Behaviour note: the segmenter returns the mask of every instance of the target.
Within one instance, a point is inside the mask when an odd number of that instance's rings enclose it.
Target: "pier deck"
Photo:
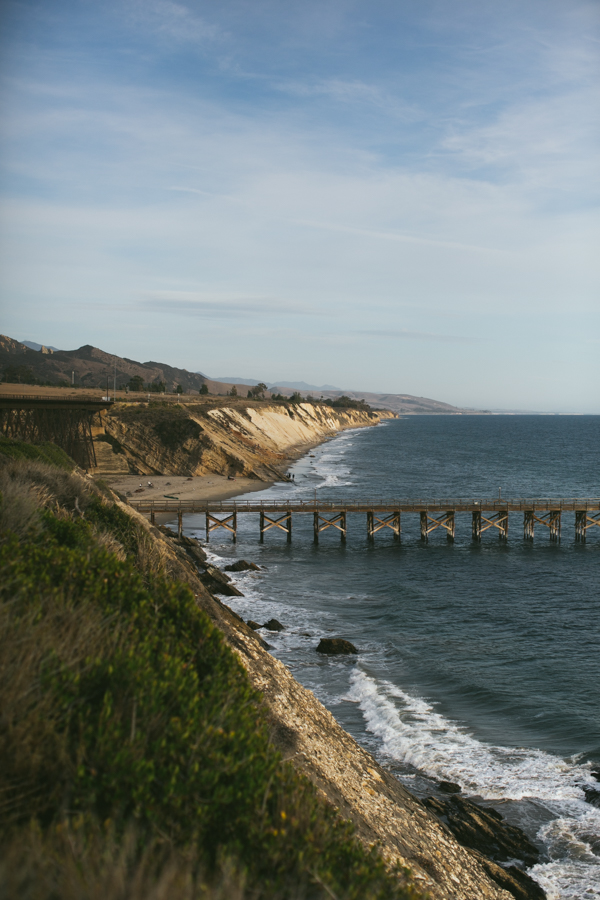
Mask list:
[[[212,501],[159,499],[131,499],[130,505],[141,513],[148,514],[153,522],[157,513],[177,514],[181,532],[183,515],[202,514],[206,516],[207,541],[214,529],[225,528],[236,538],[238,514],[258,513],[260,518],[260,537],[273,528],[283,531],[291,539],[293,514],[313,514],[315,540],[329,527],[339,531],[342,539],[346,538],[348,514],[364,513],[367,518],[367,534],[371,538],[380,530],[390,529],[397,540],[401,537],[401,514],[414,513],[420,514],[421,536],[426,541],[430,533],[441,527],[450,541],[455,538],[455,513],[471,513],[472,538],[479,541],[486,530],[496,530],[501,538],[508,538],[509,513],[523,512],[523,538],[533,540],[535,524],[548,528],[550,540],[560,540],[562,513],[575,512],[575,538],[584,541],[589,529],[600,525],[600,498],[543,498],[487,499],[483,498],[439,499],[374,499],[237,500]]]

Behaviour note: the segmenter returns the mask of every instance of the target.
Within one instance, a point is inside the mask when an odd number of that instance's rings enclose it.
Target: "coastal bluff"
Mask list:
[[[105,413],[99,414],[94,429],[94,445],[98,465],[94,474],[186,475],[193,476],[211,474],[247,476],[266,483],[279,479],[290,462],[311,447],[346,429],[374,426],[384,419],[397,417],[392,411],[346,408],[332,408],[324,404],[237,400],[236,399],[186,402],[179,405],[171,403],[120,403]]]
[[[284,756],[315,785],[318,791],[343,817],[353,823],[358,837],[367,845],[377,842],[386,860],[410,868],[415,886],[432,900],[514,900],[515,894],[500,887],[488,874],[488,862],[458,843],[449,829],[348,734],[314,695],[295,680],[285,665],[271,655],[261,638],[235,613],[208,590],[198,579],[198,544],[185,537],[180,540],[166,529],[150,526],[142,516],[123,505],[129,515],[134,515],[163,545],[162,553],[174,554],[199,603],[224,635],[227,642],[238,655],[254,687],[262,693],[271,726],[271,739]]]

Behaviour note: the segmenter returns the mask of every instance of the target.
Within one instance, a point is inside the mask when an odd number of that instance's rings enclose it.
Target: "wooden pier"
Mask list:
[[[347,539],[347,515],[366,514],[367,536],[373,540],[377,532],[391,530],[395,541],[401,537],[401,514],[419,513],[421,539],[427,541],[432,532],[441,529],[451,542],[455,539],[457,513],[471,514],[471,538],[479,542],[486,531],[496,532],[501,540],[508,540],[509,514],[519,513],[523,514],[523,539],[533,540],[536,525],[547,530],[551,541],[560,541],[563,513],[574,513],[576,541],[585,541],[589,530],[600,526],[600,498],[575,499],[555,499],[449,499],[435,500],[415,499],[325,500],[253,500],[212,502],[147,499],[131,500],[131,506],[154,521],[157,513],[177,515],[180,534],[183,526],[183,515],[204,514],[206,518],[206,541],[216,529],[223,528],[231,533],[234,541],[237,536],[238,514],[259,514],[259,536],[262,541],[266,532],[272,529],[283,532],[291,541],[293,515],[309,514],[313,516],[314,541],[318,541],[321,533],[331,528],[339,532],[341,540]]]

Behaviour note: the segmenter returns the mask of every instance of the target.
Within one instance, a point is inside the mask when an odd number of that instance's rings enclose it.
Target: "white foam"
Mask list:
[[[551,802],[558,801],[584,804],[583,786],[591,781],[589,766],[579,766],[539,750],[495,746],[482,743],[467,733],[465,729],[441,715],[426,701],[409,695],[389,682],[377,682],[358,667],[352,674],[349,698],[359,703],[369,730],[380,739],[382,752],[395,759],[405,761],[437,778],[455,781],[468,792],[489,799],[521,799],[533,797]]]
[[[545,888],[549,900],[584,900],[600,897],[600,810],[585,803],[583,786],[593,783],[588,765],[579,765],[573,760],[565,760],[539,750],[493,746],[477,740],[458,725],[436,712],[433,706],[422,699],[411,696],[389,682],[378,682],[358,667],[351,674],[351,688],[347,698],[358,703],[365,718],[367,729],[379,739],[382,753],[396,760],[411,764],[433,778],[458,782],[466,793],[489,799],[534,800],[541,803],[555,818],[541,828],[537,836],[544,844],[550,861],[535,866],[529,873]]]

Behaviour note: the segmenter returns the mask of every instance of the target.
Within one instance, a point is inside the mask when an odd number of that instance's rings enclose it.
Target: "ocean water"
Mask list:
[[[312,516],[294,516],[292,543],[274,528],[259,543],[258,514],[238,515],[238,543],[222,532],[212,533],[209,548],[216,561],[247,558],[266,568],[235,578],[245,597],[226,600],[240,615],[261,622],[275,616],[286,628],[279,634],[264,634],[274,653],[332,712],[340,723],[419,797],[430,793],[440,778],[460,783],[465,795],[496,807],[509,821],[522,827],[541,849],[541,862],[530,871],[552,898],[600,898],[600,809],[585,801],[585,788],[600,788],[591,772],[600,770],[600,528],[591,529],[585,545],[574,541],[574,513],[563,513],[561,543],[550,543],[547,530],[537,524],[534,542],[523,541],[523,514],[513,513],[507,543],[488,531],[479,545],[471,541],[471,514],[457,514],[454,544],[438,529],[425,545],[420,539],[419,514],[403,514],[401,542],[387,528],[368,541],[365,514],[348,514],[348,541],[331,528],[313,543]],[[416,417],[388,421],[375,428],[344,432],[292,466],[296,484],[277,485],[251,498],[284,497],[356,498],[497,497],[500,488],[503,497],[600,497],[600,417],[497,417]],[[323,658],[314,651],[321,636],[344,636],[360,649],[359,657]],[[185,531],[204,540],[204,521],[191,515],[184,520]]]

